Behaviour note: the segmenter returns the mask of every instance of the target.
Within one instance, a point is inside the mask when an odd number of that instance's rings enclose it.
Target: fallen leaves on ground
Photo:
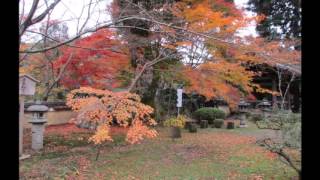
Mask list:
[[[60,172],[65,172],[64,178],[67,179],[119,179],[123,178],[123,173],[130,176],[131,179],[137,179],[149,176],[150,170],[157,167],[157,177],[163,177],[165,172],[161,168],[162,166],[166,167],[187,166],[195,163],[199,165],[198,168],[216,171],[211,165],[212,163],[215,167],[220,164],[227,167],[222,177],[232,179],[238,179],[245,178],[255,180],[260,180],[273,177],[273,171],[284,171],[280,168],[274,170],[262,169],[274,166],[278,160],[277,155],[255,144],[256,138],[251,136],[238,134],[227,130],[223,131],[208,130],[200,131],[197,133],[188,133],[183,130],[182,138],[173,141],[168,137],[169,130],[165,128],[157,128],[160,133],[158,137],[154,139],[147,140],[142,143],[137,145],[123,144],[118,145],[112,144],[101,149],[101,160],[94,162],[95,152],[89,151],[93,146],[80,146],[67,149],[63,146],[54,147],[52,150],[57,152],[57,158],[43,159],[29,166],[20,173],[24,176],[33,178],[44,177],[43,173],[37,171],[37,169],[42,169],[54,177],[59,176]],[[71,132],[79,132],[77,127],[69,125],[48,128],[49,136],[64,130]],[[154,158],[148,158],[143,161],[143,167],[140,163],[139,172],[134,172],[124,167],[131,166],[135,169],[136,160],[138,162],[147,157],[152,157],[157,156]],[[118,134],[125,135],[127,130],[123,128],[110,128],[114,135]],[[59,152],[68,153],[66,156],[59,156]],[[65,136],[66,141],[70,141],[71,136]],[[95,169],[103,167],[103,170],[95,171]],[[279,174],[274,177],[288,176]],[[196,171],[192,168],[187,171]],[[250,169],[243,173],[244,169]],[[283,168],[290,169],[284,165]],[[262,166],[259,164],[267,164]]]

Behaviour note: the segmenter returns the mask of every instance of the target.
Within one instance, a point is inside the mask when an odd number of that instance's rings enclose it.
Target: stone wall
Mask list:
[[[47,121],[46,125],[50,125],[63,124],[68,122],[71,118],[75,117],[76,113],[70,110],[63,110],[59,111],[51,111],[47,112],[47,117],[48,123]],[[31,124],[27,122],[32,119],[32,114],[28,112],[25,112],[24,117],[24,127],[27,128],[31,128]]]

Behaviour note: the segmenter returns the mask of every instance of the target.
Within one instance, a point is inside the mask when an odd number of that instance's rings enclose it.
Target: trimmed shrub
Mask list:
[[[233,122],[228,122],[227,125],[227,129],[234,129],[235,127],[235,123]]]
[[[200,123],[200,128],[208,128],[208,120],[201,120]]]
[[[221,128],[224,122],[224,120],[222,119],[215,119],[214,122],[214,127],[217,128]]]
[[[213,124],[213,121],[216,119],[224,119],[226,115],[225,112],[217,108],[208,107],[204,107],[199,109],[194,112],[194,117],[199,120],[208,120],[209,125],[210,124]]]
[[[189,128],[189,132],[192,133],[196,133],[197,132],[197,128],[196,124],[190,124]]]

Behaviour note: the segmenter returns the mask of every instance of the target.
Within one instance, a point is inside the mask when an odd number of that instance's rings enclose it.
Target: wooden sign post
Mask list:
[[[39,82],[39,81],[28,75],[20,75],[19,78],[19,102],[20,106],[19,119],[19,156],[22,157],[23,153],[23,129],[24,107],[24,102],[25,96],[32,96],[36,93],[35,92],[36,83]]]

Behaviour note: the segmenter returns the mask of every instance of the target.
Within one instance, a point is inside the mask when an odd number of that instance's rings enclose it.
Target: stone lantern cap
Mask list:
[[[40,104],[40,102],[36,102],[36,104],[34,105],[29,106],[26,111],[33,112],[47,112],[49,109],[47,106],[43,105]]]
[[[36,124],[43,124],[47,122],[47,120],[46,119],[42,117],[41,113],[47,112],[50,109],[47,106],[43,105],[38,101],[37,100],[36,104],[31,106],[27,108],[27,111],[35,113],[39,113],[39,114],[35,116],[32,120],[29,121],[29,123]]]

